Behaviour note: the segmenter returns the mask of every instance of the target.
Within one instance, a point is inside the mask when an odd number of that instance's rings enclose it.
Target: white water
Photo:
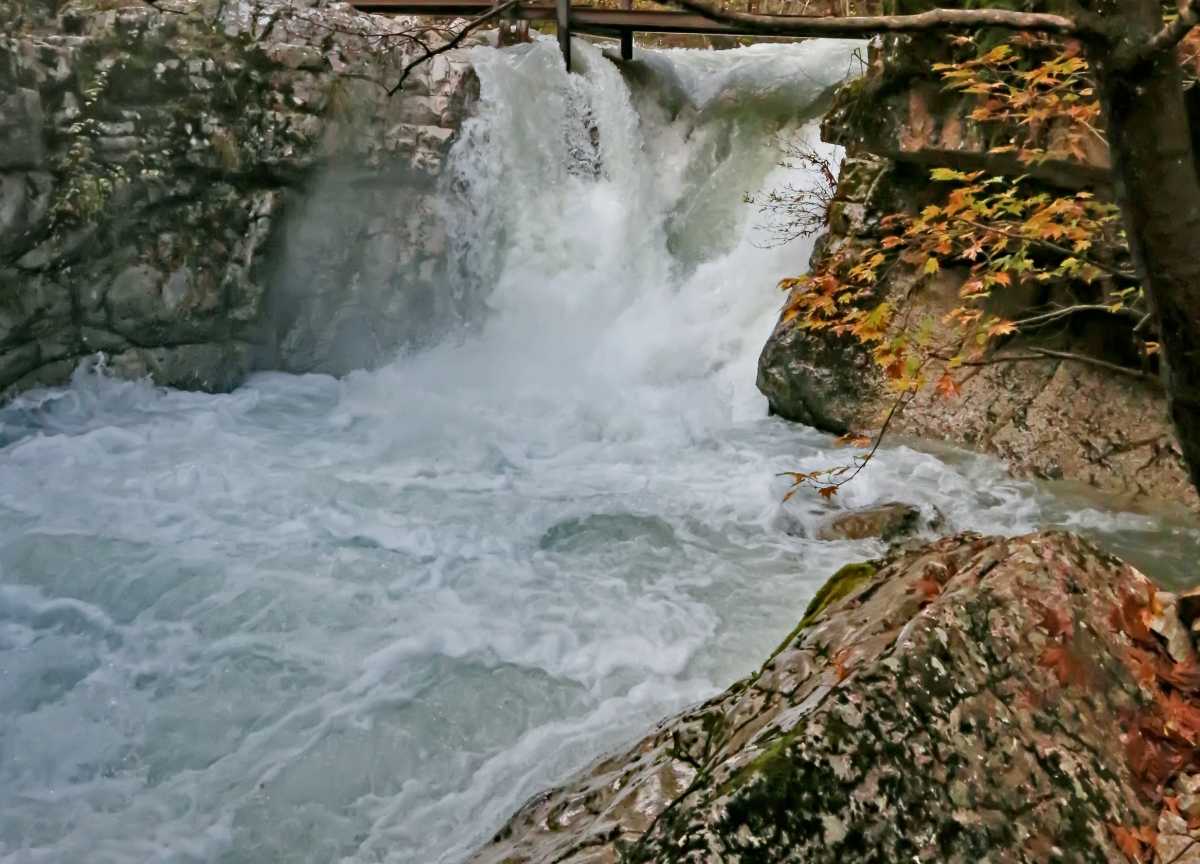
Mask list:
[[[551,44],[478,53],[483,105],[456,153],[457,228],[471,242],[459,251],[485,311],[462,339],[348,379],[263,375],[228,397],[166,392],[82,370],[71,388],[34,394],[0,412],[0,862],[458,862],[528,796],[669,712],[746,674],[796,621],[813,589],[840,564],[879,552],[871,543],[818,543],[783,532],[778,470],[832,464],[843,457],[824,436],[768,418],[754,386],[754,362],[777,311],[776,278],[804,268],[806,248],[757,249],[741,194],[781,180],[768,144],[782,117],[796,117],[851,66],[850,46],[830,43],[652,56],[633,91],[592,47],[576,44],[583,71],[568,83]],[[1057,521],[1149,537],[1155,523],[1063,506],[983,460],[943,461],[896,447],[844,492],[836,507],[900,498],[943,512],[952,528],[1014,533]],[[803,522],[826,506],[806,500],[790,505]]]

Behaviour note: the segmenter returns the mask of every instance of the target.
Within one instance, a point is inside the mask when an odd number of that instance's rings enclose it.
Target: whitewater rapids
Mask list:
[[[454,864],[480,844],[527,797],[684,704],[710,694],[750,671],[795,623],[816,586],[841,564],[879,553],[878,544],[810,542],[782,531],[782,470],[830,465],[845,457],[825,436],[770,418],[754,384],[754,363],[778,310],[777,278],[804,270],[807,245],[763,249],[743,193],[806,179],[776,165],[775,139],[808,127],[830,86],[855,70],[854,43],[824,42],[712,52],[649,52],[625,76],[593,47],[577,42],[578,75],[566,76],[552,42],[474,53],[482,99],[454,151],[444,194],[458,241],[462,325],[438,347],[344,379],[266,374],[224,397],[174,392],[107,378],[100,363],[81,370],[70,387],[30,394],[0,411],[0,862],[389,862]],[[899,499],[942,514],[951,528],[1016,534],[1048,523],[1088,528],[1131,546],[1162,534],[1158,522],[1060,502],[981,459],[944,460],[896,446],[841,494],[835,508]],[[792,519],[815,520],[827,505],[798,498]]]

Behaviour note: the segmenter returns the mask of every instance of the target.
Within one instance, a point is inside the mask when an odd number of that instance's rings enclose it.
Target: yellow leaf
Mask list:
[[[923,270],[924,274],[931,275],[938,273],[940,269],[940,264],[937,258],[931,256],[926,261]]]

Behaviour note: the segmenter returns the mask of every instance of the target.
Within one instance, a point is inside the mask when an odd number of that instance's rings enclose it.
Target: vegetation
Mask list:
[[[957,397],[962,377],[989,363],[1046,359],[1044,349],[995,357],[995,349],[1018,333],[1036,331],[1081,313],[1100,313],[1124,318],[1130,339],[1136,341],[1150,366],[1159,346],[1152,338],[1140,280],[1131,268],[1118,207],[1088,188],[1065,193],[1026,175],[1012,176],[938,166],[930,171],[931,195],[913,209],[884,216],[876,245],[846,247],[820,260],[812,272],[780,282],[790,296],[782,318],[806,329],[850,336],[866,346],[895,394],[893,417],[928,383],[943,397]],[[1020,34],[989,48],[963,36],[952,39],[958,60],[934,65],[948,90],[968,94],[975,104],[969,115],[995,142],[990,154],[1013,154],[1023,167],[1057,161],[1081,163],[1107,158],[1107,145],[1090,71],[1077,43],[1065,44],[1031,34]],[[815,192],[775,191],[768,201],[791,201],[789,209],[779,204],[776,235],[810,233],[827,221],[812,214],[829,206],[828,187],[821,183]],[[912,298],[946,271],[956,271],[961,304],[941,316],[919,312]],[[996,293],[1020,289],[1023,295],[1049,285],[1074,302],[1052,301],[1014,320],[995,311],[1020,304],[997,302]],[[795,483],[831,495],[871,458],[869,453],[851,465],[791,475]],[[882,287],[897,270],[906,271],[901,294]],[[867,444],[866,436],[850,435],[850,443]]]
[[[1057,203],[1025,194],[1020,185],[1022,165],[1041,158],[1060,118],[1096,136],[1100,117],[1106,126],[1116,199],[1149,321],[1156,333],[1164,383],[1173,424],[1194,485],[1200,488],[1200,257],[1193,253],[1200,239],[1200,184],[1184,92],[1185,68],[1195,64],[1194,28],[1200,21],[1200,0],[1178,7],[1155,0],[1046,4],[1022,11],[985,4],[968,9],[930,9],[909,14],[837,18],[793,18],[725,11],[700,0],[674,0],[676,5],[767,35],[863,36],[890,33],[971,33],[993,29],[1063,37],[1073,43],[1068,52],[1027,70],[1010,61],[1014,48],[994,49],[943,70],[949,85],[982,97],[981,120],[1023,120],[1030,142],[1001,144],[992,154],[995,164],[979,176],[940,174],[941,182],[961,185],[947,190],[945,201],[910,221],[896,220],[892,256],[910,265],[919,253],[930,277],[950,256],[974,255],[971,293],[983,296],[994,287],[1047,272],[1036,255],[1009,247],[1012,242],[1041,250],[1065,240],[1073,253],[1054,264],[1050,274],[1084,279],[1106,270],[1086,256],[1095,233],[1107,231],[1111,212],[1083,198]],[[937,379],[948,393],[954,389],[953,364],[972,362],[977,350],[1009,331],[1010,323],[977,315],[969,302],[955,318],[976,346],[946,354],[947,345],[925,345],[908,335],[903,345],[890,344],[893,310],[874,307],[860,317],[827,325],[848,327],[879,346],[877,358],[893,371],[901,390],[930,373],[929,358],[947,364]],[[820,322],[819,308],[869,288],[889,259],[886,249],[839,272],[814,275],[813,307],[794,310]],[[843,466],[826,475],[794,475],[796,483],[814,485],[828,495],[858,470],[870,453],[856,467]],[[1074,133],[1057,142],[1074,156],[1085,140]],[[1122,308],[1134,301],[1137,288],[1117,270],[1130,293],[1116,296]],[[1014,177],[1012,183],[992,183],[989,176]],[[999,214],[1006,224],[987,225]]]

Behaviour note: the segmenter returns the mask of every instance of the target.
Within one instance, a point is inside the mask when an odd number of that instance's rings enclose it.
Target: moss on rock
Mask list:
[[[474,864],[676,864],[723,861],[757,864],[841,864],[845,862],[1104,862],[1124,860],[1110,826],[1155,825],[1157,812],[1122,745],[1126,719],[1147,696],[1134,671],[1126,640],[1109,622],[1124,597],[1146,596],[1146,577],[1070,535],[1053,533],[1010,539],[963,535],[842,569],[815,595],[797,631],[819,624],[811,639],[790,637],[758,675],[663,723],[627,753],[603,760],[561,788],[536,797],[473,860]],[[1050,642],[1089,660],[1086,682],[1066,681],[1043,658]],[[1051,624],[1072,621],[1069,634]]]

